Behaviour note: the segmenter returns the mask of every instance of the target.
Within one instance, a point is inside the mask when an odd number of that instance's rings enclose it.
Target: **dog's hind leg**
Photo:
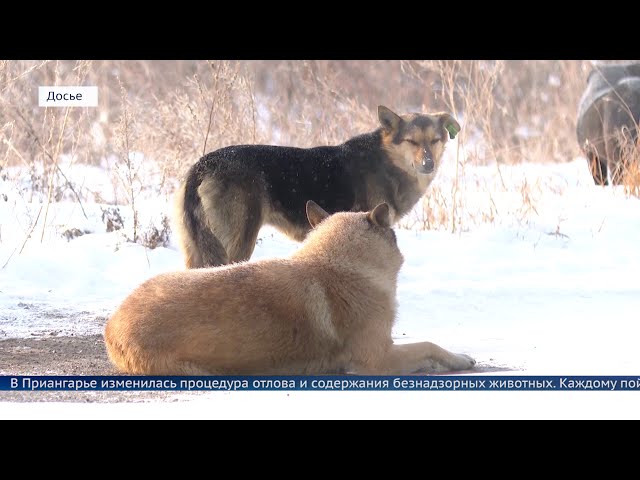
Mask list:
[[[608,169],[606,161],[603,160],[598,157],[595,152],[589,152],[587,155],[588,165],[595,184],[600,186],[604,186],[608,185]]]
[[[246,200],[238,210],[242,210],[241,217],[241,221],[236,222],[234,231],[227,237],[230,241],[226,247],[230,262],[237,262],[249,260],[255,248],[258,235],[263,222],[263,217],[260,202],[254,197]]]
[[[226,264],[248,260],[253,253],[259,231],[263,223],[263,216],[259,193],[251,189],[246,189],[239,187],[229,187],[222,189],[213,181],[203,181],[199,189],[203,214],[211,236],[217,240],[220,245],[218,250],[222,249],[226,255]]]
[[[129,373],[141,375],[160,375],[193,376],[202,376],[218,374],[217,372],[212,372],[204,366],[189,360],[182,360],[169,355],[164,355],[160,354],[145,363],[144,367],[137,370],[131,370]]]

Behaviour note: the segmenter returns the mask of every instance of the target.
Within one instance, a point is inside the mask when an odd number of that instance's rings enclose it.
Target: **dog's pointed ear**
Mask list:
[[[367,218],[371,222],[375,225],[382,227],[390,227],[389,208],[388,203],[381,203],[375,207],[372,211],[370,211]]]
[[[308,200],[306,204],[306,212],[308,220],[312,228],[315,228],[319,223],[331,214],[328,213],[312,200]]]
[[[443,127],[448,131],[450,139],[454,139],[456,135],[460,132],[461,128],[459,124],[453,116],[447,113],[443,113],[440,117],[440,121]]]
[[[379,121],[382,127],[388,132],[393,132],[397,131],[402,121],[401,117],[383,105],[378,105],[378,115]]]

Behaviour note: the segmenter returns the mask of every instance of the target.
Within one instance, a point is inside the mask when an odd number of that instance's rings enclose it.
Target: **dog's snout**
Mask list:
[[[423,172],[428,174],[434,171],[435,165],[433,160],[430,155],[426,152],[425,153],[424,157],[423,155],[422,164],[422,168]]]

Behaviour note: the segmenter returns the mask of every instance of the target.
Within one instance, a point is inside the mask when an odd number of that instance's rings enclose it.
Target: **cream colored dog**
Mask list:
[[[263,260],[162,274],[148,280],[131,293],[108,321],[105,330],[105,340],[109,358],[123,372],[148,375],[303,374],[356,373],[361,374],[404,374],[418,371],[437,372],[470,369],[476,362],[468,355],[452,353],[430,342],[395,345],[391,335],[396,313],[396,285],[403,258],[390,225],[389,208],[384,202],[369,212],[343,212],[330,215],[311,200],[306,205],[307,217],[313,229],[300,248],[289,258]]]

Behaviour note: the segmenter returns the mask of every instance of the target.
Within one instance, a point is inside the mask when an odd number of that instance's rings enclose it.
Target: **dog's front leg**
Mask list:
[[[421,371],[432,373],[465,370],[472,368],[476,361],[466,354],[458,354],[450,352],[437,345],[430,342],[399,344],[392,344],[386,349],[380,358],[370,360],[364,364],[357,366],[358,373],[371,374],[406,374]]]

